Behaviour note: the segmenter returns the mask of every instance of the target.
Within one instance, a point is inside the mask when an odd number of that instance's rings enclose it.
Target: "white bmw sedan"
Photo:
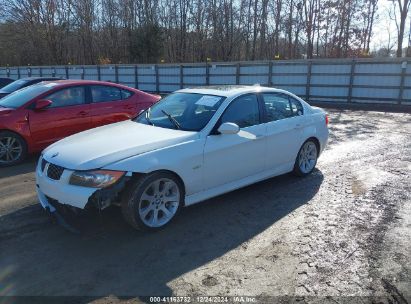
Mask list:
[[[120,206],[125,220],[135,228],[145,230],[156,230],[171,222],[181,208],[268,178],[290,172],[303,176],[310,174],[316,166],[317,159],[326,146],[328,135],[328,118],[323,110],[311,106],[298,97],[284,90],[255,86],[222,86],[179,90],[169,95],[134,119],[89,130],[66,138],[50,146],[43,151],[36,169],[37,192],[40,203],[47,211],[58,213],[61,208],[73,210],[96,208],[101,210],[111,205]]]

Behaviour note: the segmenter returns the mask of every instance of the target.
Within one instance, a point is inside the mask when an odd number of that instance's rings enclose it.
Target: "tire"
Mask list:
[[[0,167],[12,166],[22,162],[26,158],[27,154],[27,145],[24,139],[19,135],[13,132],[7,131],[0,131]]]
[[[121,206],[123,216],[128,223],[136,229],[146,231],[156,231],[166,226],[175,218],[183,204],[184,198],[184,188],[180,180],[172,173],[164,171],[158,171],[143,176],[130,182],[127,187],[122,197]]]
[[[295,162],[294,167],[293,173],[298,176],[303,177],[309,175],[314,169],[316,165],[318,157],[318,147],[316,142],[312,139],[307,139],[301,147],[299,151]]]

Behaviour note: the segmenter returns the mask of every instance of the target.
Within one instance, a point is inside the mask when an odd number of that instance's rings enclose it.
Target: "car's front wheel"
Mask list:
[[[312,139],[308,139],[301,147],[297,156],[294,167],[294,174],[301,176],[305,176],[311,173],[314,169],[316,165],[318,156],[318,151],[317,144]]]
[[[0,131],[0,167],[11,166],[19,163],[23,161],[27,154],[27,145],[22,137],[12,132],[8,131]]]
[[[135,228],[141,230],[158,230],[171,222],[175,217],[183,203],[184,195],[183,187],[180,181],[173,173],[160,171],[145,175],[131,182],[125,192],[121,203],[122,211],[125,220]]]

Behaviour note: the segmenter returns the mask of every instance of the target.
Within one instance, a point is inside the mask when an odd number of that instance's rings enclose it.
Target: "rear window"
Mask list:
[[[121,91],[122,99],[127,99],[134,95],[134,93],[128,90],[122,89]]]
[[[0,99],[0,106],[8,108],[17,108],[22,106],[31,100],[39,95],[44,93],[50,90],[53,87],[49,85],[37,84],[38,85],[33,85],[14,92]]]
[[[122,94],[120,89],[116,87],[110,86],[98,85],[96,86],[91,86],[91,91],[93,102],[97,103],[102,102],[106,102],[113,101],[122,100]]]

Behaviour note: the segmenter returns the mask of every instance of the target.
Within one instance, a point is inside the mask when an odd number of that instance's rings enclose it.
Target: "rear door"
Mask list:
[[[303,117],[303,109],[300,102],[285,94],[279,93],[262,93],[261,95],[264,102],[264,109],[266,113],[267,129],[267,144],[266,165],[266,169],[277,169],[287,171],[292,169],[299,149],[301,144],[302,137]]]
[[[47,99],[53,102],[48,108],[40,110],[31,109],[29,112],[29,121],[31,134],[33,141],[41,149],[58,140],[68,136],[91,128],[90,105],[86,101],[86,90],[85,86],[75,86],[60,89],[41,99]]]
[[[91,98],[91,122],[94,128],[95,127],[130,119],[136,115],[136,105],[132,100],[132,92],[114,86],[102,85],[91,85],[89,86]]]

